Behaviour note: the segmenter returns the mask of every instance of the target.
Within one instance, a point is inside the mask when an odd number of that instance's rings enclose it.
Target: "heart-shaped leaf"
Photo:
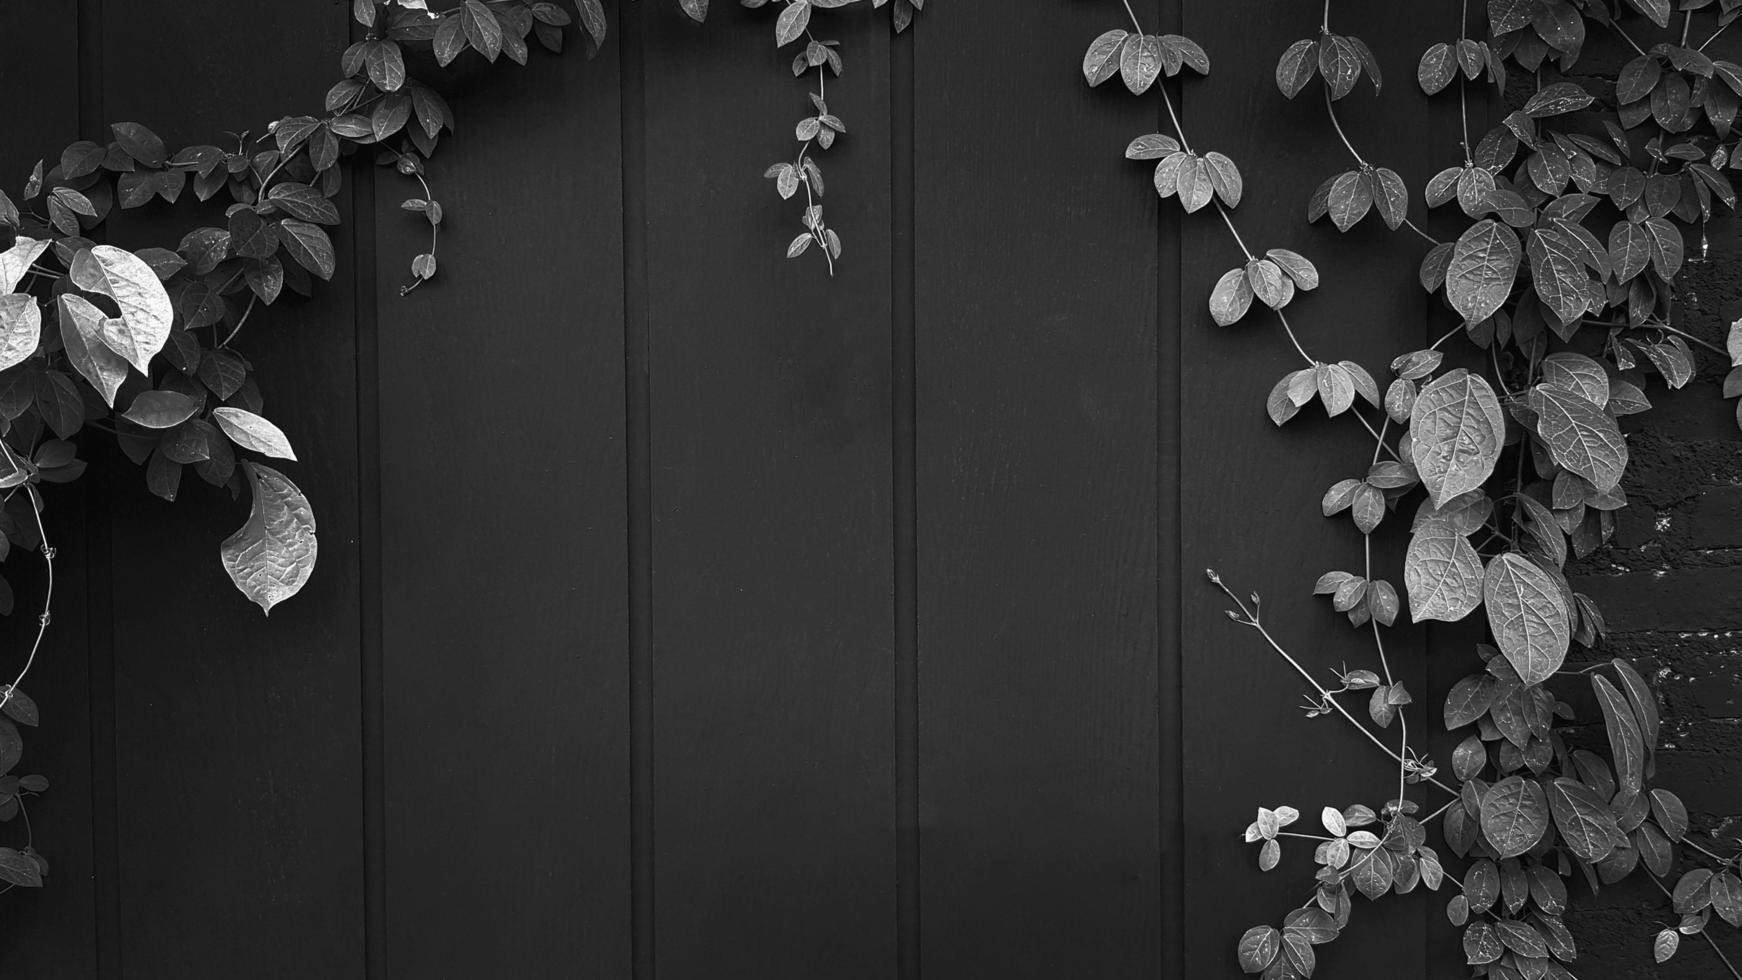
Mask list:
[[[243,463],[253,491],[253,505],[246,524],[222,543],[221,556],[225,568],[239,590],[269,614],[274,605],[298,593],[313,572],[318,552],[315,517],[305,496],[290,480],[277,471],[259,464]]]
[[[174,315],[172,303],[157,275],[145,261],[124,250],[108,245],[98,245],[86,252],[80,252],[72,262],[71,277],[80,289],[105,295],[114,300],[120,312],[119,318],[106,318],[102,326],[102,342],[143,374],[149,374],[150,361],[163,347],[168,338]]]
[[[1404,582],[1409,595],[1412,620],[1419,623],[1430,620],[1455,622],[1469,615],[1482,602],[1484,577],[1480,558],[1469,542],[1448,520],[1428,520],[1416,528],[1406,552]]]

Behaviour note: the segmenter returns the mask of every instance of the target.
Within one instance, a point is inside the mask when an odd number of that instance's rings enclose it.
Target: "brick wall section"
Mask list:
[[[1619,514],[1612,546],[1571,567],[1575,588],[1598,600],[1612,632],[1594,654],[1628,658],[1654,684],[1663,702],[1665,716],[1657,778],[1686,800],[1695,826],[1725,842],[1725,852],[1742,847],[1742,432],[1737,429],[1734,403],[1720,398],[1728,361],[1699,347],[1700,374],[1684,388],[1671,392],[1654,376],[1648,392],[1654,410],[1626,420],[1631,458],[1627,506]],[[1722,977],[1723,968],[1704,940],[1688,938],[1672,963],[1659,969],[1652,962],[1649,942],[1657,929],[1674,921],[1665,899],[1642,877],[1582,902],[1585,910],[1569,917],[1582,949],[1579,975],[1587,980],[1629,977]],[[1726,218],[1709,225],[1705,259],[1689,263],[1682,277],[1676,326],[1722,347],[1729,322],[1742,316],[1742,223]],[[1742,967],[1742,934],[1716,919],[1710,929],[1733,962]],[[1690,257],[1699,258],[1698,236],[1690,236]],[[1593,705],[1579,705],[1581,719],[1596,712]]]

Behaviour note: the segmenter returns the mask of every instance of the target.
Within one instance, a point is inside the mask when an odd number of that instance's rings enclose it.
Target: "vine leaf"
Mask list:
[[[1318,42],[1310,38],[1294,42],[1279,59],[1275,75],[1278,88],[1285,97],[1293,100],[1318,71],[1317,55]]]
[[[115,301],[120,313],[119,318],[105,318],[102,330],[102,342],[144,374],[148,374],[151,358],[164,347],[171,329],[174,313],[172,303],[160,280],[147,263],[128,252],[110,245],[98,245],[87,251],[79,251],[71,264],[70,276],[80,289],[107,296]]]
[[[808,0],[797,0],[786,7],[780,14],[776,23],[776,47],[781,47],[798,39],[808,26],[811,15],[811,6]]]
[[[1632,796],[1639,793],[1642,786],[1644,763],[1644,742],[1632,707],[1608,679],[1598,674],[1592,674],[1592,685],[1602,709],[1620,794],[1624,796]]]
[[[76,293],[65,293],[59,297],[59,316],[62,341],[71,365],[95,387],[109,407],[113,407],[117,391],[127,377],[128,367],[126,360],[108,348],[102,341],[105,313]]]
[[[1408,189],[1400,175],[1386,168],[1377,168],[1373,175],[1373,181],[1377,188],[1374,203],[1382,219],[1390,230],[1397,230],[1407,218],[1408,206]]]
[[[1528,408],[1537,415],[1537,432],[1555,462],[1592,483],[1600,494],[1616,488],[1625,471],[1629,456],[1628,447],[1615,419],[1577,391],[1554,383],[1545,382],[1532,387],[1527,400]]]
[[[12,367],[29,358],[37,349],[41,333],[41,310],[34,297],[28,294],[0,294],[0,370]]]
[[[1504,947],[1497,933],[1487,921],[1471,922],[1466,930],[1462,941],[1468,965],[1480,965],[1494,962],[1505,952]]]
[[[494,12],[480,0],[465,0],[458,17],[460,28],[470,45],[484,55],[488,61],[494,62],[502,50],[503,36],[501,26]]]
[[[1653,943],[1653,952],[1655,963],[1663,964],[1673,957],[1679,948],[1680,934],[1675,928],[1664,928],[1656,936]]]
[[[31,265],[50,245],[49,241],[20,236],[16,240],[12,248],[0,253],[0,293],[11,293],[22,279]]]
[[[1411,458],[1436,507],[1442,507],[1454,496],[1480,488],[1488,479],[1499,457],[1506,423],[1496,395],[1486,380],[1465,370],[1456,368],[1423,387],[1411,409]]]
[[[1576,857],[1595,864],[1607,857],[1624,836],[1607,803],[1588,787],[1574,779],[1563,777],[1554,780],[1547,789],[1552,814],[1561,839]]]
[[[1578,393],[1591,403],[1597,405],[1607,405],[1611,392],[1610,380],[1604,367],[1597,361],[1585,355],[1569,351],[1562,351],[1547,355],[1542,360],[1541,365],[1544,377],[1550,383]]]
[[[1515,775],[1494,784],[1481,798],[1481,825],[1484,836],[1502,858],[1517,857],[1529,851],[1547,832],[1550,817],[1548,801],[1542,787],[1534,780]]]
[[[1121,63],[1121,50],[1130,36],[1128,31],[1115,29],[1102,33],[1087,49],[1083,63],[1083,73],[1090,86],[1099,86],[1119,72]]]
[[[267,466],[244,462],[253,493],[252,511],[245,525],[222,543],[221,561],[237,588],[269,614],[273,606],[296,594],[308,580],[315,566],[318,550],[315,519],[306,497],[288,478]]]
[[[1509,227],[1492,219],[1484,219],[1466,230],[1455,244],[1446,273],[1447,297],[1454,309],[1469,323],[1477,323],[1493,315],[1507,298],[1518,272],[1521,249],[1516,235]]]
[[[1252,927],[1241,938],[1238,945],[1238,958],[1242,970],[1249,974],[1257,974],[1269,967],[1277,958],[1281,950],[1281,934],[1272,926],[1265,925]]]
[[[1557,230],[1536,230],[1529,231],[1527,249],[1535,292],[1544,304],[1563,325],[1571,323],[1583,315],[1589,302],[1588,282],[1577,243]]]
[[[1404,581],[1409,597],[1412,620],[1418,623],[1433,620],[1456,622],[1468,616],[1482,601],[1484,576],[1479,556],[1464,536],[1447,519],[1427,520],[1416,528],[1406,552]]]
[[[149,429],[167,429],[172,428],[192,417],[201,406],[187,395],[176,391],[154,390],[142,392],[136,397],[130,407],[121,417]]]
[[[1498,689],[1497,683],[1491,675],[1475,674],[1466,677],[1457,682],[1447,696],[1443,711],[1444,722],[1447,729],[1452,730],[1473,723],[1487,713],[1494,702]]]
[[[1543,118],[1571,113],[1586,108],[1594,101],[1593,97],[1576,83],[1561,81],[1545,86],[1528,100],[1523,107],[1525,114],[1532,118]]]
[[[1569,609],[1559,586],[1536,564],[1522,555],[1510,551],[1489,561],[1484,579],[1484,597],[1489,623],[1498,646],[1525,684],[1541,684],[1553,675],[1563,662],[1571,640]]]
[[[1120,72],[1125,86],[1134,94],[1142,94],[1152,86],[1162,69],[1163,50],[1160,38],[1141,35],[1124,45],[1121,57]]]
[[[1330,186],[1326,200],[1326,212],[1339,231],[1346,231],[1359,221],[1371,208],[1374,202],[1373,181],[1368,174],[1357,171],[1348,171],[1335,178]]]
[[[1457,75],[1458,63],[1452,46],[1444,42],[1440,42],[1429,47],[1424,53],[1419,63],[1417,74],[1418,83],[1425,94],[1434,95],[1446,88]]]
[[[1656,698],[1641,676],[1627,661],[1616,658],[1611,660],[1639,724],[1645,756],[1644,776],[1649,777],[1654,773],[1654,753],[1660,730],[1660,719]]]
[[[326,232],[317,225],[294,219],[285,219],[280,224],[280,240],[285,249],[303,268],[325,280],[331,279],[336,267],[336,255],[330,239]]]
[[[272,422],[252,412],[239,408],[226,406],[215,409],[212,414],[218,425],[229,438],[239,446],[268,456],[295,461],[296,457],[285,434]]]
[[[680,0],[681,7],[686,14],[697,23],[701,23],[705,21],[708,12],[709,0]]]
[[[1639,12],[1647,17],[1660,28],[1668,26],[1671,9],[1670,0],[1628,0],[1629,5]]]
[[[1241,319],[1249,310],[1254,294],[1244,270],[1237,268],[1226,273],[1219,279],[1210,296],[1209,309],[1215,323],[1220,326],[1227,326]]]

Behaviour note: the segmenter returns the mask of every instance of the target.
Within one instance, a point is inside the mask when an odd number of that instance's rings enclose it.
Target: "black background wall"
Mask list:
[[[306,591],[265,621],[229,587],[215,553],[246,507],[197,485],[169,506],[111,452],[78,487],[53,494],[49,522],[63,557],[51,642],[31,684],[46,713],[26,763],[55,781],[32,810],[51,885],[1,898],[0,972],[9,977],[243,977],[932,978],[1234,976],[1233,942],[1247,925],[1280,917],[1309,870],[1300,854],[1263,880],[1237,837],[1257,805],[1382,799],[1392,774],[1352,732],[1299,718],[1299,684],[1225,619],[1202,567],[1266,594],[1266,616],[1316,665],[1365,656],[1365,647],[1305,592],[1325,564],[1357,560],[1359,541],[1316,513],[1317,495],[1364,449],[1348,427],[1303,418],[1279,433],[1263,415],[1263,396],[1294,355],[1268,327],[1214,328],[1201,297],[1233,257],[1214,218],[1158,206],[1145,169],[1120,160],[1132,135],[1166,128],[1161,103],[1082,85],[1081,47],[1124,16],[1115,2],[936,0],[904,38],[865,9],[828,17],[849,66],[829,97],[852,130],[826,157],[831,222],[847,240],[839,277],[781,256],[796,216],[759,177],[808,103],[771,41],[771,14],[721,3],[700,29],[667,0],[625,5],[599,58],[534,56],[528,69],[464,67],[451,83],[460,132],[438,154],[433,178],[448,215],[440,280],[404,299],[396,290],[425,230],[397,208],[410,189],[386,172],[352,171],[338,274],[318,298],[254,317],[243,345],[304,461],[291,470],[320,515],[322,564]],[[145,122],[178,146],[317,106],[353,28],[348,3],[188,0],[9,0],[0,4],[0,172],[17,185],[36,158],[124,119]],[[1740,812],[1742,448],[1712,373],[1661,404],[1632,439],[1638,475],[1618,546],[1584,571],[1617,632],[1608,649],[1640,659],[1673,709],[1662,769],[1706,823]],[[1274,54],[1317,27],[1316,5],[1138,0],[1145,21],[1202,42],[1217,70],[1185,87],[1184,117],[1195,143],[1239,160],[1249,181],[1240,219],[1251,240],[1309,253],[1328,285],[1299,306],[1310,344],[1372,367],[1446,326],[1413,283],[1418,250],[1371,223],[1340,239],[1301,221],[1305,197],[1343,156],[1315,105],[1286,103],[1270,80]],[[1417,186],[1457,154],[1455,110],[1406,84],[1422,48],[1455,33],[1457,12],[1347,0],[1336,11],[1377,49],[1394,84],[1346,104],[1352,138]],[[1440,903],[1419,895],[1358,908],[1359,927],[1322,957],[1325,977],[1461,977]],[[1655,893],[1609,890],[1576,917],[1588,977],[1647,976]],[[1683,327],[1712,338],[1742,309],[1736,226],[1726,220],[1687,277]],[[1467,635],[1404,629],[1395,640],[1413,690],[1442,690],[1474,662]],[[199,215],[153,206],[110,222],[118,244],[172,244]],[[1691,943],[1668,976],[1713,976],[1715,957]],[[8,570],[28,611],[41,585],[20,555]]]

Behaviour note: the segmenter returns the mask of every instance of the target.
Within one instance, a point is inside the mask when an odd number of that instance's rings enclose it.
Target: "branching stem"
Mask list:
[[[1236,623],[1254,629],[1314,690],[1355,728],[1384,753],[1400,764],[1404,765],[1404,758],[1395,752],[1332,697],[1332,693],[1315,679],[1274,637],[1261,622],[1256,612],[1252,610],[1228,588],[1214,571],[1209,571],[1210,580],[1231,599],[1239,610],[1239,615],[1233,618]],[[1431,775],[1424,780],[1456,796],[1458,792]]]

